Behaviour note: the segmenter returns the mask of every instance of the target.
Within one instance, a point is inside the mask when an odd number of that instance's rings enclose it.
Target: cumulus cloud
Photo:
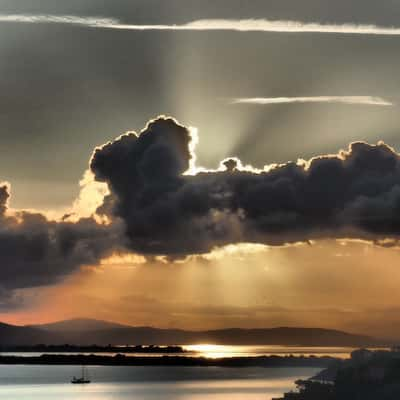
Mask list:
[[[367,96],[314,96],[312,97],[283,97],[261,98],[236,98],[231,100],[231,104],[247,104],[262,105],[279,104],[302,103],[328,103],[351,104],[385,106],[393,106],[393,103],[381,97]]]
[[[400,155],[384,143],[373,145],[362,142],[352,143],[349,148],[333,155],[322,155],[307,161],[301,160],[278,165],[268,165],[261,169],[245,166],[236,158],[223,159],[216,170],[199,169],[195,164],[195,146],[197,139],[195,132],[169,117],[160,117],[152,121],[139,133],[129,132],[96,149],[90,161],[90,170],[82,182],[83,190],[77,204],[87,204],[84,196],[89,195],[90,207],[97,206],[97,215],[78,218],[67,216],[58,221],[49,220],[42,214],[24,211],[11,211],[9,207],[10,185],[0,183],[0,297],[12,299],[12,290],[51,284],[76,271],[82,266],[99,264],[119,252],[126,252],[150,258],[163,256],[168,260],[209,253],[216,248],[241,243],[271,246],[310,243],[317,239],[340,238],[369,241],[385,247],[398,245],[400,233]]]
[[[101,258],[107,256],[122,243],[116,226],[98,224],[93,218],[81,219],[75,223],[60,221],[51,221],[41,214],[24,211],[9,212],[7,204],[10,194],[8,185],[2,185],[0,191],[0,296],[4,302],[4,297],[12,298],[10,293],[15,289],[46,285],[54,283],[83,266],[97,264]]]
[[[231,20],[233,19],[205,19],[192,21],[184,24],[147,24],[140,25],[124,23],[117,19],[98,17],[83,17],[71,15],[9,14],[0,14],[0,22],[41,23],[47,23],[68,24],[85,26],[89,28],[96,28],[126,30],[135,30],[139,31],[152,30],[193,31],[226,31],[249,32],[272,32],[295,33],[314,33],[337,34],[362,35],[380,35],[393,36],[400,35],[400,28],[396,27],[390,27],[362,24],[325,24],[317,22],[311,22],[287,20],[247,19]]]
[[[91,170],[97,180],[108,184],[110,193],[98,211],[112,218],[120,218],[124,223],[131,250],[147,254],[162,254],[176,256],[208,252],[216,246],[242,242],[276,245],[308,241],[320,238],[360,238],[384,242],[388,237],[397,242],[400,229],[396,210],[400,205],[400,157],[394,150],[383,143],[375,145],[359,142],[351,144],[348,150],[342,151],[335,155],[323,155],[307,161],[290,162],[282,165],[268,166],[263,170],[253,170],[249,167],[243,168],[239,160],[233,158],[222,161],[220,169],[212,171],[200,170],[196,175],[185,175],[193,156],[191,152],[191,131],[170,118],[162,117],[151,122],[140,134],[128,133],[96,150],[91,161]]]

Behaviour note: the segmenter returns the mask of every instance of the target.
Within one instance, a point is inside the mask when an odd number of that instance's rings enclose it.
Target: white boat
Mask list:
[[[82,366],[82,372],[81,377],[78,378],[74,376],[73,377],[71,381],[72,384],[87,384],[91,383],[91,382],[88,375],[86,367]]]

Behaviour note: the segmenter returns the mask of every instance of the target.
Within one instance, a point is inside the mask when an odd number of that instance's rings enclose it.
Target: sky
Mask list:
[[[62,3],[49,0],[0,0],[0,149],[0,277],[0,321],[25,324],[77,317],[91,317],[138,325],[194,329],[287,326],[326,327],[390,337],[400,335],[398,280],[400,186],[399,79],[400,4],[393,0],[332,0],[213,0],[72,0]]]

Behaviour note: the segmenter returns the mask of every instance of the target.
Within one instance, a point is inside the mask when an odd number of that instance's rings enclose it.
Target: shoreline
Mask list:
[[[191,357],[173,356],[161,356],[147,357],[127,356],[120,354],[113,356],[96,355],[45,354],[38,356],[0,356],[0,365],[76,365],[99,366],[173,366],[226,367],[238,368],[249,367],[307,367],[326,368],[338,359],[331,357],[323,357],[285,356],[286,357],[274,356],[240,357],[220,358]]]
[[[25,353],[58,354],[68,354],[72,353],[76,355],[86,355],[98,353],[109,353],[116,354],[120,353],[133,354],[135,353],[140,354],[184,354],[188,352],[181,346],[174,346],[170,345],[164,346],[147,345],[127,346],[102,346],[94,345],[88,346],[66,345],[37,345],[33,346],[0,346],[0,357],[2,353],[14,353],[17,357],[19,353]]]

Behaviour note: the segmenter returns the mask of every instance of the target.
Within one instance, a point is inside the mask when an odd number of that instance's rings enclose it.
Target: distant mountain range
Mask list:
[[[91,319],[74,319],[41,325],[23,326],[17,326],[0,323],[0,346],[15,345],[58,344],[90,345],[94,344],[101,345],[151,345],[197,344],[204,343],[234,345],[288,345],[311,346],[351,346],[356,347],[378,345],[378,340],[367,336],[351,334],[335,330],[315,328],[294,328],[286,327],[262,329],[241,329],[237,328],[201,331],[191,331],[175,329],[161,329],[150,327],[135,327]]]

